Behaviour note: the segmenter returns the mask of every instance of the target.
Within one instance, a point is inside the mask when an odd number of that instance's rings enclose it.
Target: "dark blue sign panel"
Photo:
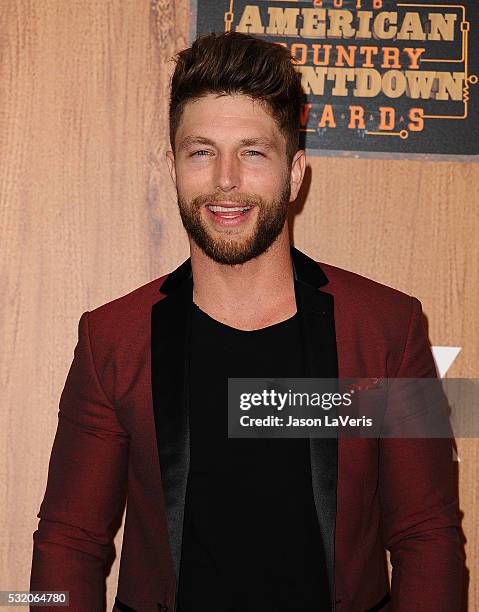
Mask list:
[[[191,39],[206,32],[238,31],[258,36],[289,48],[295,68],[301,73],[305,98],[301,115],[301,128],[308,153],[327,155],[358,155],[364,157],[455,159],[463,161],[477,161],[479,152],[479,2],[468,0],[460,4],[444,2],[426,3],[385,0],[195,0],[191,5]]]

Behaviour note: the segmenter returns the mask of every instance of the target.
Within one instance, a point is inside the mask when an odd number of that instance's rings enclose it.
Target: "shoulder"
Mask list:
[[[88,312],[89,330],[96,346],[108,344],[122,345],[127,346],[149,334],[151,309],[154,304],[164,297],[160,289],[168,274],[166,274],[147,283],[127,293],[97,307]]]
[[[325,263],[317,262],[329,280],[321,289],[333,296],[335,324],[339,346],[343,351],[340,357],[347,366],[345,371],[356,371],[351,364],[351,355],[355,351],[362,357],[357,359],[365,368],[366,361],[371,367],[371,371],[384,372],[390,376],[408,377],[434,376],[435,369],[427,335],[426,323],[421,304],[417,298],[408,294],[360,275]]]
[[[349,337],[368,339],[369,344],[377,346],[396,346],[405,345],[406,339],[412,332],[422,335],[425,331],[425,321],[420,301],[415,297],[397,289],[352,272],[321,262],[317,262],[329,281],[321,289],[332,295],[334,302],[335,321],[339,329],[344,331]]]
[[[364,313],[388,314],[409,313],[418,301],[415,297],[397,289],[353,272],[322,262],[317,262],[329,281],[322,289],[333,296],[338,307],[349,307]]]
[[[90,313],[96,317],[107,316],[115,316],[128,315],[138,311],[138,309],[150,309],[153,304],[162,298],[162,294],[160,290],[163,283],[167,279],[168,273],[136,288],[124,295],[118,297],[91,310]]]

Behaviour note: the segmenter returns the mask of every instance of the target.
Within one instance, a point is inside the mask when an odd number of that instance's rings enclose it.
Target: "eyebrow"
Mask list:
[[[240,146],[261,146],[267,149],[277,150],[278,148],[277,144],[275,141],[265,137],[259,137],[255,138],[245,138],[240,140]],[[209,138],[198,136],[188,136],[182,140],[179,146],[179,150],[183,150],[192,145],[197,144],[203,144],[215,146],[215,142]]]

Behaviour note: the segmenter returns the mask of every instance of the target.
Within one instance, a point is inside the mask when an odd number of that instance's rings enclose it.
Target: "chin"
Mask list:
[[[267,242],[258,240],[257,236],[253,235],[250,239],[225,241],[223,240],[209,240],[205,242],[199,242],[195,241],[198,247],[210,258],[217,263],[230,266],[241,265],[258,257],[264,253],[271,245],[275,239]]]

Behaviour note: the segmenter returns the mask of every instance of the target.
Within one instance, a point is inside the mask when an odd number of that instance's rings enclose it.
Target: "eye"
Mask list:
[[[200,150],[192,153],[191,156],[195,156],[202,157],[206,156],[210,154],[210,151],[206,150]]]
[[[263,153],[260,152],[255,150],[250,150],[246,151],[247,154],[251,154],[251,156],[263,156]]]

